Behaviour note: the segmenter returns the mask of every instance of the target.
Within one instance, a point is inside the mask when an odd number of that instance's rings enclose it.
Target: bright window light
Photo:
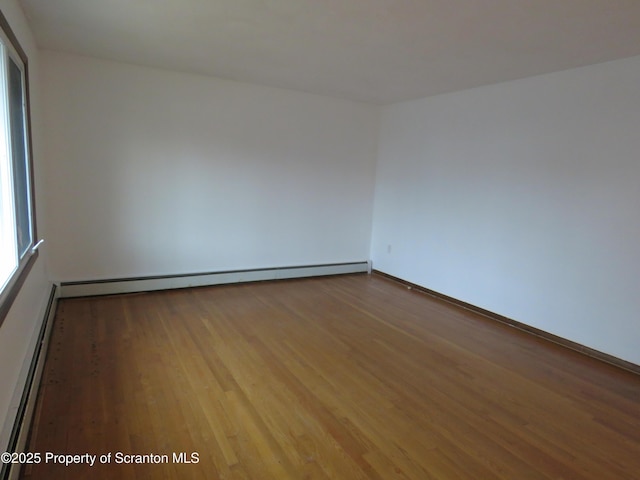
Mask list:
[[[4,17],[0,11],[0,326],[37,256],[34,246],[35,228],[33,216],[28,110],[28,85],[27,81],[28,59]]]
[[[9,117],[7,97],[8,92],[6,79],[6,75],[2,75],[0,79],[0,289],[4,288],[18,266],[17,243],[15,223],[11,152],[9,140]],[[0,48],[0,72],[6,72],[6,52],[3,44]]]

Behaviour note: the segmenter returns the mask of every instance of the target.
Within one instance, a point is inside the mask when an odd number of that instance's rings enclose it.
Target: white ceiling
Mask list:
[[[20,0],[40,47],[115,60],[357,100],[385,104],[632,56],[640,55],[640,0]]]

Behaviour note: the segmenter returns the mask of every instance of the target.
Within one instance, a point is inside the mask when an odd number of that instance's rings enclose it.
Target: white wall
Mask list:
[[[50,284],[47,279],[46,262],[47,248],[43,246],[38,259],[0,328],[0,451],[5,451],[9,435],[17,410],[19,397],[24,385],[24,366],[29,364],[50,291]],[[38,216],[37,221],[40,236],[46,236],[45,227],[44,183],[39,135],[40,131],[38,69],[38,50],[20,7],[12,0],[0,0],[0,7],[29,58],[30,81],[30,95],[32,111],[32,127],[34,146],[33,153],[35,172],[35,190]]]
[[[369,253],[378,122],[377,109],[367,105],[306,94],[50,52],[41,52],[44,84],[44,127],[48,166],[50,226],[49,245],[54,279],[62,281],[329,263],[368,260]]]
[[[63,281],[350,261],[372,258],[377,269],[640,365],[639,283],[640,245],[639,189],[640,113],[640,58],[618,61],[384,107],[379,131],[378,108],[311,95],[43,51],[44,126],[47,161],[49,225],[48,242],[54,279]],[[375,148],[379,136],[373,233],[370,237]]]
[[[382,114],[371,254],[374,268],[640,365],[640,95],[640,57],[388,106]]]

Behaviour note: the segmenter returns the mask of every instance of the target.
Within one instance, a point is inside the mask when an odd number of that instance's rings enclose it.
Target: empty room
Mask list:
[[[558,479],[640,479],[640,2],[625,0],[109,0],[0,0],[0,480],[113,479],[405,479]]]

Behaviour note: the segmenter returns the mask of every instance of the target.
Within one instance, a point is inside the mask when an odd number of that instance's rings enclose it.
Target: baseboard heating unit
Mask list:
[[[294,266],[240,270],[187,274],[154,276],[68,282],[61,282],[60,287],[60,297],[65,298],[116,294],[206,286],[257,281],[299,278],[369,272],[370,268],[368,261],[316,265]]]

